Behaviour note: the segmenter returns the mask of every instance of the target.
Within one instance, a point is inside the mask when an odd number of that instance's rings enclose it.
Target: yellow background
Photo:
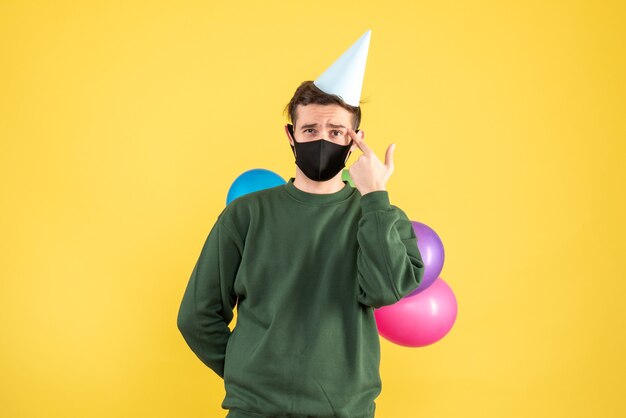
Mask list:
[[[363,128],[370,146],[382,157],[389,143],[396,142],[395,171],[387,185],[392,202],[439,233],[447,252],[442,277],[454,290],[459,306],[457,322],[445,339],[425,348],[404,348],[381,339],[383,392],[377,400],[377,417],[624,417],[626,276],[624,272],[626,112],[624,1],[297,2],[121,1],[13,1],[0,4],[0,161],[1,165],[0,414],[5,417],[222,417],[223,381],[194,357],[176,328],[176,315],[187,282],[206,236],[224,205],[229,186],[240,173],[253,168],[268,168],[287,179],[296,173],[292,154],[283,131],[283,109],[301,80],[314,79],[369,28],[372,36],[363,90]]]

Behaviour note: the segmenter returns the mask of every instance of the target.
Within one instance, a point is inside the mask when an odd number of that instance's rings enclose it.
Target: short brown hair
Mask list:
[[[342,107],[352,113],[354,117],[353,120],[354,125],[353,129],[357,130],[360,124],[361,118],[361,110],[360,106],[357,107],[346,104],[340,96],[326,93],[319,89],[311,80],[302,82],[295,92],[291,100],[284,109],[284,113],[287,113],[290,121],[295,126],[297,117],[296,110],[298,105],[319,104],[323,105],[336,104]]]

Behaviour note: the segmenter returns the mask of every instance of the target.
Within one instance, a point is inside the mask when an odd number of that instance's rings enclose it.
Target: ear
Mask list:
[[[292,134],[293,130],[293,126],[290,124],[286,124],[284,127],[285,132],[291,145],[294,146],[294,140]]]

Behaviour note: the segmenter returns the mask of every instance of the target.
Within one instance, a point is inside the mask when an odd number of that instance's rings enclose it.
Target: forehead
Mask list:
[[[326,124],[330,123],[351,124],[353,116],[353,114],[346,109],[336,104],[323,105],[317,104],[310,104],[306,105],[298,105],[296,109],[297,119],[297,124],[299,125],[313,123]]]

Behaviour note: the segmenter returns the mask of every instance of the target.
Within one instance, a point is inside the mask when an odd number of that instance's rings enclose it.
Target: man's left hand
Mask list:
[[[394,169],[393,154],[395,148],[395,144],[391,144],[387,149],[385,156],[385,164],[380,160],[363,140],[364,136],[364,132],[360,130],[359,134],[355,133],[352,129],[348,128],[348,134],[354,141],[363,154],[350,166],[349,171],[350,176],[361,195],[374,191],[382,190],[386,190],[386,184]]]

